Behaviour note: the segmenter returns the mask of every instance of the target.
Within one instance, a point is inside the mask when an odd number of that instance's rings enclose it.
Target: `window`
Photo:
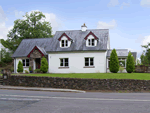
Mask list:
[[[85,58],[85,66],[94,66],[94,58]]]
[[[88,39],[88,45],[91,46],[95,46],[95,39]]]
[[[29,66],[29,59],[24,59],[22,60],[23,64],[24,67]]]
[[[60,66],[63,67],[68,67],[69,66],[69,62],[68,58],[64,58],[60,59]]]
[[[61,47],[68,47],[68,40],[61,40]]]

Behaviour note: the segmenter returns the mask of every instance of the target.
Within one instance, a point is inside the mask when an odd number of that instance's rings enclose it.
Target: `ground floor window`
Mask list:
[[[29,65],[29,59],[23,59],[22,62],[24,67],[30,66]]]
[[[68,67],[69,65],[69,59],[67,58],[60,58],[60,66],[63,67]]]
[[[94,58],[85,58],[85,66],[94,66]]]

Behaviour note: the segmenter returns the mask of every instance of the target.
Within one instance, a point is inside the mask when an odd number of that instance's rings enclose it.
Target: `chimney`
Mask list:
[[[87,25],[86,27],[85,22],[81,27],[82,32],[83,31],[86,31],[87,29]]]

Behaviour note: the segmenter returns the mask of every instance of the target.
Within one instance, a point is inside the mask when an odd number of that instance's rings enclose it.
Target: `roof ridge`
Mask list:
[[[26,40],[37,39],[52,39],[54,37],[49,37],[51,38],[34,38],[28,39],[24,39],[22,40]]]
[[[72,31],[82,31],[80,30],[64,30],[62,31],[57,31],[55,32],[59,32]],[[90,30],[88,31],[93,30],[110,30],[108,29],[87,29],[87,31]]]

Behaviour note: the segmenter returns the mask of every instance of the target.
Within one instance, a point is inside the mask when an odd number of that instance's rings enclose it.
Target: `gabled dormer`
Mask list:
[[[90,31],[90,33],[84,38],[86,41],[86,46],[89,47],[93,47],[97,46],[98,37],[96,36],[95,35],[95,34]]]
[[[60,39],[58,39],[60,43],[60,47],[62,48],[66,48],[70,47],[72,39],[67,35],[65,34],[67,33],[63,33],[59,38]]]

